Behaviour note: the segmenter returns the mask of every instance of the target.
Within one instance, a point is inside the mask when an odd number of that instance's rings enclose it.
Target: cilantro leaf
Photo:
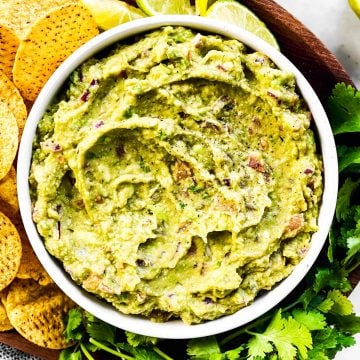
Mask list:
[[[330,291],[329,290],[327,298],[333,301],[333,305],[330,310],[331,313],[342,315],[348,315],[352,314],[353,308],[351,301],[338,290],[335,289]]]
[[[122,343],[117,343],[116,346],[121,349],[132,355],[133,355],[134,359],[139,360],[163,360],[163,358],[155,352],[152,348],[139,346],[138,347],[134,347],[128,344]]]
[[[360,92],[355,89],[351,86],[343,83],[339,83],[334,88],[328,102],[328,113],[332,128],[335,135],[348,132],[360,132]]]
[[[309,359],[320,360],[330,360],[330,358],[325,354],[325,350],[320,347],[320,348],[315,347],[315,348],[310,350],[309,355]]]
[[[250,354],[249,360],[254,360],[258,358],[262,358],[261,359],[265,358],[266,354],[272,352],[273,350],[273,346],[271,342],[264,339],[259,333],[259,337],[256,333],[254,336],[250,338],[247,345],[249,350],[248,351],[249,356]]]
[[[244,350],[244,346],[240,346],[222,353],[218,345],[216,338],[213,336],[209,338],[205,338],[193,339],[188,342],[187,353],[191,359],[202,360],[239,360],[241,351]]]
[[[351,346],[355,344],[354,338],[350,335],[343,332],[333,327],[327,327],[320,331],[316,332],[313,338],[314,342],[313,349],[310,350],[308,354],[308,359],[325,360],[332,359],[336,353],[338,351],[345,347]]]
[[[224,354],[226,359],[229,360],[237,360],[239,359],[239,355],[244,348],[243,346],[240,346],[236,348],[225,352]]]
[[[324,313],[330,313],[342,316],[347,315],[352,315],[353,307],[351,301],[338,290],[334,289],[328,292],[326,298],[319,304],[316,307],[318,310]]]
[[[99,350],[100,350],[100,348],[94,344],[89,342],[86,343],[86,348],[91,352],[95,352]]]
[[[304,308],[306,309],[310,306],[309,305],[313,303],[317,296],[317,294],[313,289],[312,287],[309,287],[301,294],[298,300],[299,303],[302,303]]]
[[[341,172],[345,170],[349,171],[358,172],[360,171],[360,147],[349,147],[345,145],[342,145],[337,147],[339,162],[339,172]]]
[[[307,358],[307,352],[312,346],[312,338],[309,330],[303,325],[298,322],[293,318],[289,317],[286,319],[282,317],[280,308],[277,312],[263,334],[248,332],[255,336],[248,341],[250,359],[253,359],[257,356],[264,357],[266,353],[272,352],[273,344],[278,353],[279,357],[283,360],[293,360],[296,356],[297,350],[298,350],[302,358]]]
[[[320,347],[319,344],[320,344],[325,348],[332,348],[336,347],[337,343],[337,339],[338,333],[336,329],[329,327],[327,327],[327,328],[321,331],[317,332],[315,336],[314,335],[314,340],[315,346]]]
[[[360,205],[350,205],[348,212],[347,218],[337,225],[336,234],[337,232],[336,244],[333,244],[345,252],[345,256],[341,261],[341,266],[349,273],[353,270],[360,265]],[[335,248],[333,252],[336,250]]]
[[[347,278],[348,274],[345,269],[335,266],[332,268],[319,268],[315,276],[315,281],[313,287],[314,291],[318,293],[322,289],[329,287],[340,290],[340,291],[345,292],[350,291],[352,288],[350,283]]]
[[[87,312],[86,313],[86,330],[90,337],[91,337],[100,342],[103,342],[114,345],[115,341],[115,336],[116,328],[104,322],[97,318],[93,315]]]
[[[198,193],[204,190],[204,188],[199,185],[195,183],[193,184],[192,185],[188,187],[188,191],[192,192],[193,193]]]
[[[64,332],[65,338],[69,341],[73,340],[78,341],[82,339],[83,335],[83,329],[81,328],[82,320],[82,314],[80,309],[78,308],[72,308],[68,313],[65,320],[66,324],[66,327]]]
[[[157,338],[153,337],[145,336],[137,334],[127,331],[125,331],[126,339],[127,337],[127,342],[132,346],[136,347],[140,345],[153,345],[157,344],[158,340]]]
[[[330,311],[334,304],[334,301],[328,298],[327,298],[324,300],[319,304],[316,307],[318,310],[324,313],[328,313]]]
[[[353,246],[351,242],[348,245],[348,239],[353,238],[360,237],[360,206],[351,206],[351,214],[347,220],[342,222],[339,226],[338,231],[338,235],[336,241],[336,246],[343,249],[348,252],[349,248]],[[354,255],[357,253],[355,251]],[[347,262],[350,260],[348,258]]]
[[[68,348],[63,350],[60,353],[58,360],[82,360],[82,355],[80,350],[73,352],[71,351],[73,350]]]
[[[313,285],[313,288],[316,293],[317,293],[329,285],[330,281],[328,280],[333,279],[333,275],[330,269],[326,268],[321,268],[323,269],[318,269],[316,274],[315,277],[315,281]]]
[[[346,220],[351,214],[350,205],[351,201],[351,197],[355,189],[359,186],[360,182],[360,180],[356,181],[352,181],[350,178],[346,178],[345,182],[343,184],[338,193],[338,196],[336,208],[336,217],[338,221],[342,220]]]
[[[359,237],[349,237],[347,240],[347,245],[348,249],[346,258],[344,260],[344,264],[345,266],[350,263],[350,262],[354,256],[360,253],[360,234],[359,232]]]
[[[310,331],[317,330],[322,330],[326,325],[326,319],[324,315],[319,312],[315,310],[308,311],[300,309],[295,309],[291,312],[295,320],[299,323],[307,327]]]
[[[187,347],[187,353],[191,359],[202,360],[220,360],[224,359],[217,341],[215,336],[210,336],[208,337],[198,338],[189,340]]]
[[[332,315],[331,320],[336,324],[337,328],[338,328],[345,332],[352,334],[360,333],[360,316],[357,316],[354,314],[343,316],[335,314],[336,315]]]

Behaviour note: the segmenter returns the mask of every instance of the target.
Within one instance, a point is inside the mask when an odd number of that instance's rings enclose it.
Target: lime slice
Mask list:
[[[157,15],[172,14],[194,14],[194,9],[191,5],[189,0],[136,0],[136,2],[141,9],[149,16]]]
[[[360,0],[348,0],[349,3],[352,9],[360,19]]]
[[[237,25],[254,34],[261,38],[277,49],[280,49],[276,39],[263,22],[252,12],[246,7],[235,1],[231,0],[219,0],[214,3],[208,10],[206,13],[206,16]]]
[[[201,16],[205,16],[207,10],[208,4],[208,0],[195,0],[195,8],[196,14]]]
[[[126,22],[139,18],[146,16],[141,10],[122,1],[116,0],[82,0],[82,2],[90,11],[94,17],[97,24],[100,29],[106,30]]]

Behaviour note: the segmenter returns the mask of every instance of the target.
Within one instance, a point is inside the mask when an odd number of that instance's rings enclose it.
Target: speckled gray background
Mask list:
[[[20,351],[14,349],[5,345],[0,343],[0,359],[3,360],[40,360],[38,357],[30,356]]]

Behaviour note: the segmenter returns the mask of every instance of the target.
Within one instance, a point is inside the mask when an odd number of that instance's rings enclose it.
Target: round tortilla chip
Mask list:
[[[8,211],[10,219],[17,214],[19,210],[19,206],[18,202],[16,182],[16,169],[12,166],[9,172],[4,178],[0,180],[0,209],[4,208]]]
[[[13,327],[10,322],[7,315],[6,310],[4,305],[0,302],[0,331],[7,331],[12,329]]]
[[[39,283],[40,285],[44,286],[53,283],[52,279],[50,277],[45,270],[36,256],[30,244],[25,231],[22,226],[18,226],[18,230],[21,238],[22,244],[22,256],[20,266],[16,275],[17,278],[22,279],[32,279]]]
[[[21,43],[16,55],[13,71],[13,77],[15,85],[19,89],[22,96],[31,101],[35,99],[42,88],[48,79],[62,62],[72,53],[83,44],[98,34],[98,30],[96,22],[88,9],[82,5],[74,4],[69,4],[51,10],[48,14],[34,23],[26,37]]]
[[[0,291],[6,287],[12,282],[15,277],[20,265],[22,251],[21,240],[16,228],[10,220],[1,211],[0,213],[0,280]]]
[[[6,301],[8,292],[8,288],[3,289],[5,290],[0,291],[0,331],[7,331],[13,329],[13,327],[10,322],[7,315],[6,310]]]
[[[0,23],[6,26],[12,30],[20,40],[24,38],[35,21],[47,13],[50,9],[72,2],[72,3],[77,2],[74,0],[0,0]]]
[[[19,233],[18,227],[20,223],[21,224],[22,223],[20,211],[16,212],[11,211],[14,210],[5,202],[0,199],[0,212],[7,216],[17,229]],[[21,236],[20,232],[19,235]]]
[[[32,279],[16,279],[10,286],[6,304],[6,309],[10,322],[19,333],[28,340],[40,346],[53,349],[61,349],[73,345],[66,341],[63,333],[65,329],[65,325],[63,320],[68,311],[76,305],[54,284],[50,284],[46,286],[42,286]]]
[[[20,94],[20,93],[13,83],[5,74],[0,71],[0,81],[1,85],[0,90],[0,101],[6,103],[11,111],[15,117],[18,125],[19,131],[19,139],[20,139],[27,117],[27,111],[26,106],[23,99]]]
[[[6,307],[6,301],[8,293],[9,287],[6,288],[1,291],[0,292],[0,301],[2,305]]]
[[[12,79],[12,71],[16,53],[19,45],[19,40],[14,31],[5,25],[0,24],[0,68],[9,79]]]
[[[7,174],[9,172],[17,152],[18,144],[18,126],[15,118],[11,111],[6,103],[0,101],[0,179],[3,179]]]

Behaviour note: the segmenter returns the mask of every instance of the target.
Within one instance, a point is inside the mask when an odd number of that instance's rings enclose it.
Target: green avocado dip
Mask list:
[[[86,62],[73,73],[58,100],[45,114],[39,124],[34,144],[30,180],[34,220],[49,252],[60,260],[71,277],[86,290],[108,301],[122,313],[142,315],[157,322],[180,317],[186,324],[193,324],[230,314],[251,303],[259,292],[269,289],[289,275],[308,250],[312,233],[317,230],[317,220],[322,191],[322,164],[311,127],[311,115],[304,102],[295,90],[295,79],[291,73],[280,70],[263,54],[250,50],[240,42],[213,35],[202,34],[186,28],[168,26],[122,44]]]

